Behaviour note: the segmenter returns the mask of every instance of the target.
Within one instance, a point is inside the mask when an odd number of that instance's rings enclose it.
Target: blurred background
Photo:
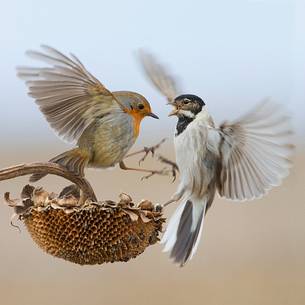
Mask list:
[[[232,203],[217,198],[208,214],[202,241],[194,259],[182,269],[171,263],[158,244],[148,249],[144,254],[129,263],[120,263],[101,266],[77,266],[43,253],[31,240],[23,226],[20,233],[10,225],[11,209],[0,204],[0,304],[10,305],[21,304],[67,305],[90,304],[209,304],[213,305],[264,304],[305,304],[305,207],[304,203],[305,157],[305,4],[302,0],[162,1],[89,1],[82,2],[53,0],[49,2],[29,0],[24,1],[1,2],[0,25],[1,59],[0,168],[20,163],[47,160],[70,147],[54,135],[31,98],[27,97],[25,85],[16,77],[15,66],[33,63],[23,55],[27,49],[37,49],[41,43],[51,45],[62,51],[75,53],[93,74],[112,90],[126,89],[140,92],[151,102],[154,112],[160,116],[160,123],[146,118],[136,148],[153,144],[163,137],[170,139],[160,152],[168,157],[174,158],[171,138],[176,120],[167,118],[169,109],[164,100],[144,78],[136,58],[138,48],[147,48],[170,67],[172,72],[180,78],[186,92],[201,95],[217,122],[235,118],[269,95],[286,106],[293,117],[296,133],[297,148],[292,171],[281,187],[274,190],[264,199],[245,204]],[[88,170],[87,174],[100,199],[116,199],[121,191],[129,193],[136,202],[146,197],[156,203],[164,203],[176,188],[167,177],[155,177],[141,183],[139,174],[123,172],[117,169],[98,171]],[[13,197],[18,197],[26,178],[19,178],[13,181],[0,182],[0,195],[9,190]],[[39,183],[52,191],[59,191],[68,182],[56,177],[49,177]],[[162,166],[149,158],[145,166]],[[165,212],[168,217],[174,206]],[[137,158],[127,164],[137,164]]]

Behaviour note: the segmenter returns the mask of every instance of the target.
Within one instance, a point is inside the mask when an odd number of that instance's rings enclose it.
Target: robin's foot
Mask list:
[[[177,176],[177,171],[179,174],[179,169],[176,163],[166,158],[161,155],[158,155],[158,160],[163,163],[169,165],[171,168],[171,174],[173,178],[173,179],[172,183],[173,182],[175,181]]]
[[[153,146],[149,147],[144,147],[144,148],[140,150],[129,154],[125,156],[125,159],[129,157],[131,157],[140,154],[144,153],[144,155],[139,161],[139,165],[146,159],[150,152],[153,158],[156,150],[160,148],[160,146],[167,140],[164,138],[157,144]]]
[[[147,175],[142,177],[141,180],[145,180],[150,178],[151,177],[155,175],[167,176],[171,176],[172,174],[172,170],[167,168],[164,168],[160,170],[155,170],[147,171],[150,173]]]
[[[139,168],[127,167],[123,161],[122,160],[119,164],[120,168],[124,170],[129,170],[141,172],[148,173],[147,175],[141,178],[141,180],[147,179],[155,175],[170,176],[172,175],[172,169],[164,168],[160,170],[152,170]]]

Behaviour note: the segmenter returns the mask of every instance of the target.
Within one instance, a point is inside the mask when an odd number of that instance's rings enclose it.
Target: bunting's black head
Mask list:
[[[176,108],[172,111],[170,115],[175,115],[179,117],[183,116],[191,118],[194,118],[202,109],[205,105],[204,101],[199,97],[195,95],[189,94],[184,94],[175,98],[175,100],[171,103],[174,108]]]

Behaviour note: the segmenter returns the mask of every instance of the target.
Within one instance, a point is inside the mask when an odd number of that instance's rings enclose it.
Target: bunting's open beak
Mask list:
[[[168,114],[169,118],[170,116],[174,116],[178,114],[179,110],[179,108],[176,102],[174,101],[168,101],[167,105],[170,105],[174,107],[174,109]]]
[[[169,116],[173,116],[178,114],[179,110],[180,109],[175,109],[171,111],[168,115]]]
[[[159,117],[153,113],[152,112],[146,115],[156,119],[159,119]]]

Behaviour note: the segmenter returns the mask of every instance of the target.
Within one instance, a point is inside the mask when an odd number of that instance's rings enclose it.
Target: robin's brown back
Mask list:
[[[50,161],[63,165],[73,172],[83,175],[85,166],[105,168],[111,166],[121,161],[133,144],[138,136],[142,119],[147,116],[157,117],[152,113],[149,102],[140,94],[133,92],[125,91],[111,92],[96,78],[87,70],[77,57],[72,54],[69,57],[48,46],[41,46],[44,52],[28,51],[28,55],[39,60],[50,63],[51,67],[38,68],[18,67],[18,75],[25,80],[29,90],[29,95],[33,97],[50,125],[58,135],[70,142],[77,142],[77,147],[51,159]],[[29,180],[36,181],[45,176],[41,174],[36,174]]]

